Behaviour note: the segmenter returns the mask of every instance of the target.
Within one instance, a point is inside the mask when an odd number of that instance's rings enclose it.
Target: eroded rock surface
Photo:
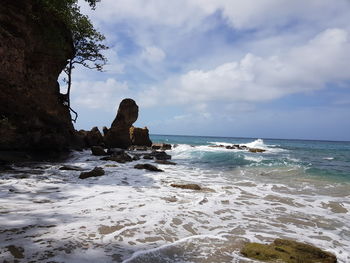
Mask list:
[[[70,33],[63,23],[39,5],[39,1],[29,0],[2,0],[0,6],[0,142],[0,150],[64,150],[74,144],[75,133],[68,108],[63,105],[59,91],[58,77],[68,60],[73,54],[73,47]]]
[[[132,143],[129,132],[131,125],[137,120],[138,116],[138,107],[135,101],[131,99],[125,99],[120,103],[116,118],[112,124],[110,129],[106,131],[104,139],[107,146],[112,148],[116,147],[125,149],[129,147]]]

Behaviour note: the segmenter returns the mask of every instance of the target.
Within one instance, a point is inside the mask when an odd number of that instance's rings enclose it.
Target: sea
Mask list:
[[[0,172],[0,262],[79,262],[180,263],[258,262],[241,256],[240,251],[245,242],[269,243],[280,237],[310,244],[335,254],[340,263],[350,263],[350,142],[251,138],[151,135],[152,141],[172,144],[172,149],[167,151],[176,165],[154,164],[165,172],[152,172],[132,168],[137,163],[155,163],[145,159],[123,164],[100,160],[99,156],[92,156],[90,151],[74,152],[64,161],[17,164]],[[99,165],[106,171],[104,176],[82,180],[78,178],[81,171],[59,170],[64,164],[88,171]],[[259,153],[225,148],[237,144],[265,150]],[[170,184],[198,184],[203,190],[174,188]]]

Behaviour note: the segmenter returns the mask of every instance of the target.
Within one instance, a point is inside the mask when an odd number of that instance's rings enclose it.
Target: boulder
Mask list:
[[[258,260],[272,262],[298,263],[302,262],[319,263],[336,263],[337,261],[336,256],[311,245],[298,242],[290,240],[282,239],[275,239],[273,243],[269,244],[251,243],[246,243],[240,252],[246,257]]]
[[[150,171],[159,172],[164,172],[164,171],[160,169],[153,165],[149,164],[138,164],[133,167],[136,169],[145,169]]]
[[[107,150],[107,154],[110,155],[117,155],[122,154],[126,151],[124,149],[118,148],[110,148]]]
[[[132,162],[133,160],[133,158],[129,155],[127,153],[123,152],[123,153],[117,155],[113,155],[101,158],[101,160],[110,161],[114,161],[120,163]]]
[[[202,190],[202,188],[197,184],[171,184],[170,186],[172,187],[184,189],[197,190]]]
[[[167,160],[171,159],[171,156],[169,155],[164,151],[154,151],[149,155],[155,157],[156,160]]]
[[[104,149],[103,147],[99,146],[92,146],[91,149],[92,154],[98,156],[103,156],[107,154]]]
[[[171,144],[161,143],[153,143],[151,147],[152,149],[157,150],[171,150],[172,148]]]
[[[148,147],[152,146],[152,142],[149,137],[149,131],[147,127],[143,128],[130,127],[129,132],[132,145],[142,146],[146,146]]]
[[[126,149],[132,144],[129,131],[133,123],[137,120],[138,116],[138,107],[135,101],[131,99],[124,99],[120,104],[118,110],[117,115],[111,126],[110,130],[105,130],[106,133],[104,138],[105,144],[109,147],[116,147]]]
[[[85,179],[91,177],[97,177],[101,176],[105,174],[105,171],[100,167],[95,167],[94,169],[88,172],[82,172],[79,177],[81,179]]]

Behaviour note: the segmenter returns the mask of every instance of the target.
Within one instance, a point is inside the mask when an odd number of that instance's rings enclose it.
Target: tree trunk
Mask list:
[[[72,79],[71,77],[73,64],[71,60],[70,59],[69,63],[67,75],[68,76],[67,89],[67,105],[70,109],[70,97],[71,83]]]

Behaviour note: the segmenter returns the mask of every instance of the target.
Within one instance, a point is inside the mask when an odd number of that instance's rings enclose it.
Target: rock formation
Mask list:
[[[139,128],[131,127],[129,131],[130,133],[130,137],[132,145],[143,146],[151,147],[152,146],[152,142],[149,137],[149,131],[147,127],[143,128]]]
[[[111,126],[109,130],[105,132],[105,144],[109,147],[127,148],[132,144],[129,133],[130,128],[137,119],[138,115],[138,107],[134,100],[130,99],[125,99],[120,103],[117,115]]]
[[[104,128],[104,137],[105,145],[111,148],[116,147],[125,149],[132,145],[145,146],[150,146],[153,144],[149,138],[148,129],[146,128],[136,128],[132,126],[138,117],[138,107],[135,101],[131,99],[125,99],[120,103],[116,118],[112,124],[110,129]]]
[[[59,86],[57,80],[60,73],[73,53],[73,47],[70,33],[63,23],[45,10],[35,0],[1,0],[0,9],[0,141],[0,150],[63,150],[73,143],[75,133],[68,108],[60,101]]]

